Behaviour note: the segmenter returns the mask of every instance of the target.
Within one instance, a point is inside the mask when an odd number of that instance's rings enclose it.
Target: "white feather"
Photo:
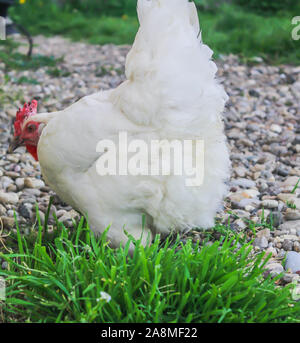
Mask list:
[[[124,224],[127,231],[136,237],[141,235],[142,214],[146,213],[148,220],[147,232],[169,233],[173,228],[179,231],[194,227],[208,228],[214,225],[214,217],[227,190],[224,182],[229,176],[229,157],[221,117],[227,97],[222,87],[215,78],[217,69],[215,63],[211,60],[212,52],[199,38],[199,23],[195,5],[185,0],[138,0],[138,12],[140,27],[126,63],[126,71],[127,81],[114,90],[95,94],[87,97],[55,115],[47,114],[37,115],[38,120],[47,123],[38,146],[38,154],[44,176],[48,183],[64,201],[88,216],[91,227],[95,232],[100,233],[111,223],[109,237],[115,247],[127,239],[123,231]],[[109,176],[101,177],[96,173],[95,162],[99,156],[96,152],[97,142],[101,139],[110,139],[117,142],[119,131],[126,131],[130,140],[141,138],[148,142],[152,139],[178,139],[182,141],[186,139],[202,139],[205,143],[205,165],[204,184],[199,187],[185,187],[186,176]]]

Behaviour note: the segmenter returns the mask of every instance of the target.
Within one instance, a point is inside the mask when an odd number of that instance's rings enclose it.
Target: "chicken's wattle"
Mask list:
[[[36,161],[38,161],[37,146],[29,145],[25,145],[27,152],[31,154],[33,156]]]

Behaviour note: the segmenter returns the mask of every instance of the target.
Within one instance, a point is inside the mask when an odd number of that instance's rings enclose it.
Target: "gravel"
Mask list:
[[[299,272],[300,274],[300,255],[299,253],[294,251],[291,251],[287,253],[286,258],[285,269],[288,270],[290,269],[292,273],[296,273]]]
[[[262,62],[252,66],[241,63],[237,56],[229,55],[218,60],[219,76],[230,97],[225,114],[224,123],[229,146],[231,151],[232,173],[229,185],[230,191],[225,202],[224,210],[218,213],[218,220],[227,225],[229,221],[230,229],[244,232],[250,242],[253,238],[255,248],[259,251],[264,250],[272,254],[268,269],[274,274],[279,272],[281,263],[277,258],[297,254],[300,249],[300,188],[294,189],[300,175],[300,67],[286,65],[274,66],[267,65]],[[109,89],[118,85],[124,80],[124,69],[125,57],[131,47],[110,45],[100,46],[75,43],[61,37],[46,38],[38,35],[35,39],[35,53],[64,59],[56,66],[65,75],[57,78],[45,67],[35,70],[5,72],[4,65],[0,63],[0,81],[3,91],[0,95],[0,217],[5,228],[10,231],[14,225],[14,210],[21,226],[27,227],[35,221],[35,203],[39,206],[42,220],[44,220],[50,196],[56,195],[43,181],[38,163],[20,149],[10,156],[6,152],[11,134],[12,120],[15,116],[17,107],[34,98],[39,101],[39,112],[60,110],[73,103],[82,97],[102,89]],[[56,197],[50,211],[68,226],[72,227],[72,220],[78,218],[78,213]],[[256,237],[250,227],[249,221],[256,225]],[[22,78],[36,81],[27,83],[16,82]],[[272,221],[273,230],[264,231]],[[294,278],[286,275],[285,282]]]

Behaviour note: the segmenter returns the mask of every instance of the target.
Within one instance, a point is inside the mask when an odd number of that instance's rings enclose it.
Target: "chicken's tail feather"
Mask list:
[[[126,62],[126,75],[128,80],[112,93],[112,98],[115,104],[132,120],[140,124],[171,128],[178,129],[182,127],[198,130],[200,124],[216,122],[224,108],[227,96],[223,89],[214,78],[217,70],[215,63],[211,61],[212,53],[211,49],[202,43],[197,10],[195,4],[186,0],[139,0],[137,5],[140,28]]]

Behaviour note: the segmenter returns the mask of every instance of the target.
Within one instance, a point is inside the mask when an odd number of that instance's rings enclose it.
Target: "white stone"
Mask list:
[[[265,199],[267,200],[263,200],[261,203],[261,206],[265,208],[271,209],[278,208],[278,201],[269,199]]]
[[[34,178],[28,178],[30,177],[26,178],[25,178],[24,182],[24,186],[27,188],[30,188],[39,189],[45,186],[45,184],[42,180]]]
[[[8,193],[0,191],[0,203],[7,204],[17,204],[19,200],[19,198],[17,194],[15,193]]]

